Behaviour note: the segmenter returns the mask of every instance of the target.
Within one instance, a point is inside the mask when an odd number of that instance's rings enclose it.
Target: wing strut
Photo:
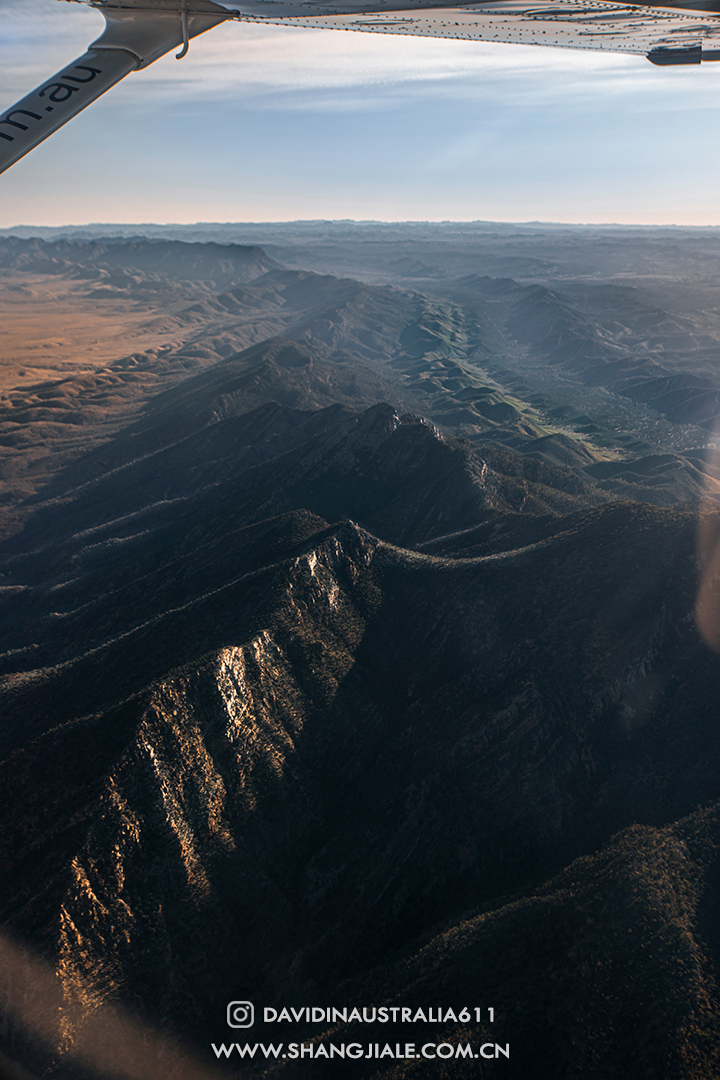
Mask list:
[[[176,54],[175,58],[179,60],[184,58],[187,54],[189,50],[188,17],[185,0],[183,2],[181,13],[182,37],[182,48],[180,52]]]
[[[213,4],[206,4],[210,11],[193,12],[172,10],[102,9],[106,24],[105,31],[84,55],[63,69],[0,116],[0,174],[7,169],[131,72],[145,67],[172,49],[182,46],[180,57],[187,53],[190,39],[232,17],[231,13]]]

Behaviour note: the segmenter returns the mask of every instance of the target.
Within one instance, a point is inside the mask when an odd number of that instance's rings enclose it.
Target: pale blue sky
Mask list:
[[[546,48],[413,39],[377,35],[228,24],[195,40],[185,61],[165,57],[143,73],[135,73],[0,178],[0,225],[120,222],[271,221],[313,218],[400,220],[474,220],[720,224],[720,64],[658,70],[641,58]],[[99,13],[57,0],[0,0],[0,108],[5,108],[87,48],[104,26]]]

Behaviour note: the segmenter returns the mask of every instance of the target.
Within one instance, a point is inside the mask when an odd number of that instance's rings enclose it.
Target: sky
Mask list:
[[[610,223],[720,225],[720,63],[658,69],[640,57],[570,50],[228,23],[192,41],[188,57],[178,62],[171,54],[125,80],[0,177],[0,229],[22,224],[253,222],[317,219]],[[0,0],[0,110],[9,106],[83,52],[104,26],[101,14],[81,5],[54,0]]]

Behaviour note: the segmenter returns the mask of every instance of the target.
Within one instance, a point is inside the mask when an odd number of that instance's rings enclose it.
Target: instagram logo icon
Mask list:
[[[231,1001],[227,1007],[227,1023],[230,1028],[248,1028],[252,1026],[254,1022],[254,1007],[252,1003],[247,1001]]]

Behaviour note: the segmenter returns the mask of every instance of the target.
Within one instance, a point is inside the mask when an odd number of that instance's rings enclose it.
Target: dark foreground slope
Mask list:
[[[201,1075],[171,1056],[151,1068],[152,1036],[134,1065],[113,1019],[118,1013],[194,1048],[206,1072],[294,1075],[566,1077],[714,1077],[718,1067],[716,800],[720,797],[719,664],[694,630],[697,516],[693,511],[614,502],[570,468],[442,437],[432,424],[379,403],[363,413],[338,404],[316,412],[269,404],[247,413],[191,417],[181,388],[158,404],[162,416],[186,409],[183,440],[144,419],[83,463],[75,461],[4,549],[2,836],[3,939],[29,949],[54,971],[53,1002],[22,988],[16,965],[4,969],[5,1050],[39,1075],[68,1077]],[[348,1005],[496,1009],[496,1022],[362,1026],[334,1034],[333,1041],[497,1042],[511,1047],[509,1060],[325,1062],[215,1060],[211,1042],[313,1040],[324,1026],[284,1025],[232,1032],[224,1017],[232,999],[263,1006]]]
[[[495,1002],[493,1020],[484,1006],[478,1024],[471,1006],[469,1023],[450,1019],[435,1025],[366,1024],[336,1025],[322,1035],[310,1036],[315,1048],[356,1040],[403,1047],[409,1035],[419,1040],[484,1050],[484,1061],[454,1057],[443,1062],[419,1059],[391,1064],[374,1061],[331,1062],[330,1073],[337,1076],[488,1077],[663,1077],[714,1078],[718,1073],[717,1030],[717,811],[714,807],[663,829],[635,826],[622,832],[596,854],[576,861],[554,879],[445,929],[410,957],[353,986],[347,997],[381,1001],[390,1008],[408,1003],[436,1017],[440,999],[460,1018],[463,1004],[478,1000]],[[263,1076],[321,1076],[320,1056],[313,1061],[261,1071]]]

